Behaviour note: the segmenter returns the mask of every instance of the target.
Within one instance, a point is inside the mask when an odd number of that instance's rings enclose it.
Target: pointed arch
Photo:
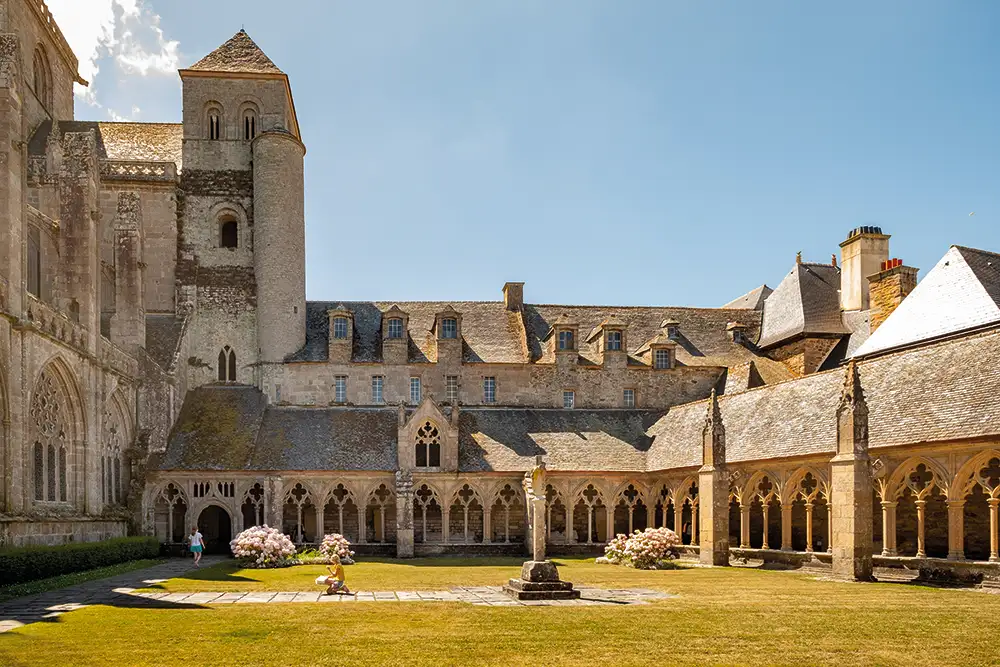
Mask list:
[[[809,502],[819,496],[826,496],[827,478],[821,471],[813,466],[802,466],[789,476],[782,488],[781,499],[783,503],[789,503],[800,497]],[[815,484],[809,483],[810,475]]]
[[[36,376],[29,402],[28,442],[32,443],[32,465],[33,497],[36,502],[73,502],[84,481],[81,476],[71,477],[69,471],[82,457],[82,435],[86,432],[84,406],[75,376],[62,358],[57,356],[44,365]]]
[[[989,498],[1000,498],[1000,482],[994,478],[982,474],[982,469],[986,468],[993,459],[1000,461],[1000,449],[988,449],[973,456],[960,467],[951,486],[952,500],[960,500],[972,493],[978,484]]]
[[[908,458],[897,466],[889,477],[886,487],[886,500],[899,498],[908,487],[917,498],[923,498],[932,493],[935,487],[948,497],[951,477],[943,466],[929,457],[919,455]],[[927,479],[925,474],[921,480],[913,477],[915,473],[925,471],[932,476]]]
[[[126,452],[132,441],[133,425],[128,403],[119,387],[108,400],[105,407],[101,442],[99,446],[98,458],[100,467],[101,497],[104,505],[121,504],[127,503],[127,492],[130,481],[130,468]]]
[[[33,55],[33,70],[32,74],[33,90],[37,99],[47,111],[51,112],[52,104],[52,72],[47,55],[43,46],[39,43],[35,49]]]
[[[235,383],[237,380],[236,372],[237,368],[236,356],[235,352],[231,346],[225,345],[220,351],[217,360],[217,376],[219,382]]]
[[[425,419],[417,429],[414,437],[415,459],[415,466],[419,468],[426,467],[441,467],[441,429],[432,419]]]

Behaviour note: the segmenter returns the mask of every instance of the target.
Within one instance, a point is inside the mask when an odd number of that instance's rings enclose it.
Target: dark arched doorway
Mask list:
[[[206,553],[212,553],[229,554],[232,535],[231,520],[229,514],[221,507],[214,505],[210,505],[203,510],[198,520],[198,528],[204,537]]]

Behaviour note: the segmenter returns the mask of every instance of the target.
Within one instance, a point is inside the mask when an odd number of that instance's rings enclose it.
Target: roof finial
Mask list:
[[[802,251],[798,251],[796,255],[796,264],[802,264]]]

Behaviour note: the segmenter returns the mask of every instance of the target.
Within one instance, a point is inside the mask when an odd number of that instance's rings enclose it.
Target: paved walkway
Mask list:
[[[137,590],[192,571],[192,561],[188,559],[171,559],[166,563],[112,577],[16,599],[0,604],[0,633],[31,623],[52,621],[64,613],[92,605],[103,605],[132,608],[187,608],[209,604],[269,604],[315,602],[339,604],[373,602],[461,602],[484,606],[574,606],[647,604],[652,601],[672,598],[670,594],[650,589],[603,589],[577,585],[582,597],[577,600],[533,601],[517,601],[505,595],[499,587],[460,587],[438,591],[359,591],[351,595],[323,595],[320,586],[311,591],[293,592],[203,592],[187,593],[141,592]],[[226,559],[221,556],[205,556],[202,561],[204,567]]]
[[[18,598],[0,604],[0,633],[25,624],[55,619],[63,613],[91,605],[99,604],[118,606],[141,606],[133,603],[136,597],[130,593],[137,588],[182,575],[194,569],[192,560],[175,558],[164,563],[147,568],[42,593]],[[205,556],[202,560],[203,568],[226,559],[225,556]]]

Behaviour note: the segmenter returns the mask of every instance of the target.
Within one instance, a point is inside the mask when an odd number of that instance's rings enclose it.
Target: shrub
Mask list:
[[[255,568],[269,568],[289,566],[295,564],[294,556],[296,549],[290,538],[282,533],[277,529],[265,525],[248,528],[236,536],[230,544],[233,555],[246,567]]]
[[[355,552],[350,549],[350,542],[341,534],[334,533],[325,535],[321,544],[319,550],[327,559],[334,555],[338,555],[343,563],[348,564],[353,562],[353,556]]]
[[[648,528],[644,531],[636,531],[630,536],[619,534],[608,543],[605,550],[605,558],[610,562],[640,569],[663,569],[677,554],[677,548],[681,543],[679,536],[672,530],[665,528]]]
[[[158,558],[160,546],[156,537],[126,537],[97,542],[71,543],[55,546],[32,546],[0,550],[0,586],[4,586],[113,565],[134,560]]]

